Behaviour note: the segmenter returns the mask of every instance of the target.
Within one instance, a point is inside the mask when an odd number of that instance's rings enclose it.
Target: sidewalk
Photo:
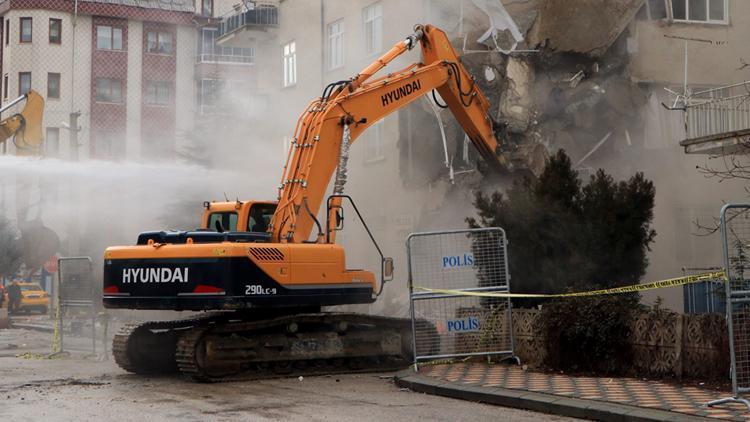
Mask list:
[[[744,405],[729,404],[714,408],[703,407],[710,400],[731,396],[730,391],[717,391],[690,386],[681,386],[664,382],[643,380],[632,378],[580,377],[525,371],[521,367],[502,364],[490,365],[483,363],[457,363],[438,365],[423,365],[418,374],[411,369],[401,372],[396,381],[399,386],[422,392],[531,410],[574,417],[601,420],[631,420],[674,421],[705,420],[711,418],[740,421],[750,421],[750,414]]]

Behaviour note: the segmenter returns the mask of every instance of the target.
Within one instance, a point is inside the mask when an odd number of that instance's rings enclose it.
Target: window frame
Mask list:
[[[167,56],[172,56],[174,51],[174,37],[172,33],[173,32],[154,30],[146,30],[146,53],[151,54]],[[169,52],[161,52],[160,50],[162,35],[168,36],[169,40]],[[155,37],[155,43],[156,49],[152,51],[150,47],[150,43],[149,36],[153,34]]]
[[[22,78],[27,75],[28,75],[29,85],[29,90],[31,90],[32,82],[32,72],[28,71],[26,72],[19,72],[18,75],[19,75],[18,80],[18,97],[22,96],[26,94],[27,93],[23,92],[22,85]]]
[[[33,21],[32,17],[19,17],[19,44],[29,44],[33,42]],[[29,39],[25,42],[23,35],[24,22],[29,21]]]
[[[47,99],[60,99],[61,91],[61,74],[56,72],[48,72],[47,75]],[[51,77],[56,74],[57,82],[57,89],[56,96],[52,96],[54,95],[50,92],[50,83]]]
[[[676,0],[679,1],[684,1],[685,5],[685,19],[675,19],[673,15],[674,11],[674,7],[673,5],[675,0],[670,0],[669,5],[673,7],[668,9],[668,13],[672,13],[672,18],[674,22],[687,23],[712,24],[725,25],[729,23],[728,14],[729,0],[723,0],[723,19],[719,20],[711,19],[710,10],[711,0],[705,0],[706,6],[706,20],[700,20],[690,19],[690,0]]]
[[[60,128],[56,127],[46,127],[44,140],[45,156],[58,157],[60,153]],[[49,133],[55,133],[56,146],[54,154],[50,154],[48,146],[49,144],[48,142],[50,138]]]
[[[723,20],[710,19],[710,8],[711,0],[705,0],[706,4],[706,20],[700,20],[690,19],[690,15],[689,6],[690,0],[647,0],[644,6],[646,9],[648,20],[665,20],[677,23],[696,24],[719,25],[730,25],[729,12],[729,0],[723,0]],[[652,17],[651,5],[652,1],[664,1],[666,8],[666,18]],[[685,19],[678,19],[674,18],[674,1],[683,1],[685,4]]]
[[[385,140],[383,135],[383,131],[385,120],[381,119],[367,128],[364,134],[365,138],[363,141],[365,145],[364,158],[364,164],[372,164],[381,162],[386,160],[385,147]],[[376,154],[372,154],[374,150]]]
[[[95,36],[96,50],[111,51],[124,51],[124,38],[125,32],[124,27],[120,26],[108,25],[104,25],[96,24],[94,26]],[[109,28],[110,31],[109,38],[110,47],[108,48],[99,46],[99,28]],[[120,48],[115,48],[115,30],[120,30]]]
[[[144,86],[143,101],[147,106],[162,107],[168,107],[173,104],[174,96],[173,81],[164,81],[146,80]],[[159,87],[167,87],[168,96],[165,102],[159,102]],[[150,95],[149,91],[153,87],[153,97],[150,101]]]
[[[294,87],[297,83],[297,67],[296,44],[296,40],[291,40],[282,46],[282,55],[283,63],[282,67],[283,75],[282,82],[284,88]]]
[[[345,32],[344,19],[342,18],[327,24],[327,38],[328,48],[327,67],[329,71],[344,67],[345,63]],[[340,61],[338,62],[334,62],[334,47],[340,47],[339,57]],[[333,31],[334,27],[340,27],[339,31],[335,33]]]
[[[124,104],[123,85],[123,80],[115,78],[99,77],[94,79],[94,99],[96,103],[103,104],[115,104],[120,105]],[[112,95],[112,82],[115,81],[118,83],[120,88],[119,91],[120,92],[118,101],[112,101],[100,99],[99,95],[100,91],[97,82],[101,80],[106,81],[110,84],[108,88],[110,98]]]
[[[49,43],[52,44],[61,45],[62,39],[62,19],[58,18],[49,18],[49,22],[48,35]],[[58,36],[56,42],[52,37],[52,33],[53,23],[56,23],[58,26]]]
[[[209,17],[213,17],[214,11],[214,0],[201,0],[201,16]],[[208,14],[204,13],[206,12],[206,3],[210,3],[210,9]]]
[[[383,51],[383,5],[381,1],[377,1],[367,6],[362,9],[362,29],[364,48],[365,53],[368,57],[376,55]],[[367,25],[372,22],[373,33],[372,34],[372,43],[368,43],[368,36]],[[379,37],[375,38],[375,24],[379,21],[380,26]],[[368,16],[370,11],[373,11],[372,17]],[[379,12],[376,15],[375,11]]]

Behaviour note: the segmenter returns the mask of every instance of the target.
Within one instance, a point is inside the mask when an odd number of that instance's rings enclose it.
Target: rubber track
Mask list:
[[[123,369],[132,373],[146,375],[175,373],[174,368],[166,367],[161,367],[158,369],[151,367],[139,367],[131,358],[128,353],[129,342],[133,340],[137,340],[137,336],[148,331],[155,330],[172,330],[191,327],[200,324],[206,324],[212,321],[227,315],[227,313],[221,312],[199,314],[191,317],[177,320],[165,321],[151,321],[138,324],[128,324],[122,327],[115,335],[113,341],[112,352],[116,363]]]
[[[287,377],[357,373],[400,370],[412,362],[390,356],[373,357],[378,363],[366,362],[359,358],[349,359],[340,357],[321,361],[326,365],[310,367],[305,359],[297,362],[291,361],[282,372],[277,372],[272,363],[265,369],[252,369],[229,375],[215,376],[204,372],[196,363],[196,346],[202,337],[208,333],[221,333],[225,334],[281,326],[291,322],[303,323],[308,322],[323,322],[328,323],[345,320],[349,323],[375,325],[380,328],[395,328],[402,329],[410,326],[410,321],[405,319],[361,314],[332,313],[296,314],[267,320],[234,322],[222,325],[194,327],[184,333],[178,340],[176,354],[177,365],[182,373],[202,382],[216,382],[241,381]],[[364,367],[355,367],[365,363]]]

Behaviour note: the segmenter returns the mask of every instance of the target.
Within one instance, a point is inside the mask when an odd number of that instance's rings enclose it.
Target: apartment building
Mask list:
[[[643,112],[643,128],[635,128],[643,133],[644,147],[638,154],[639,168],[655,181],[657,196],[654,225],[657,231],[657,240],[649,255],[650,262],[647,277],[653,280],[678,274],[700,272],[702,267],[721,266],[721,248],[718,233],[707,235],[710,231],[697,226],[712,227],[724,202],[745,202],[747,197],[744,184],[738,180],[720,181],[709,177],[695,167],[722,168],[722,159],[700,154],[686,154],[680,143],[690,136],[686,131],[686,115],[680,110],[668,110],[674,103],[676,93],[684,94],[706,89],[726,86],[750,79],[750,69],[743,66],[746,55],[745,41],[750,35],[750,3],[740,0],[647,0],[636,18],[630,25],[627,43],[630,63],[628,68],[632,80],[649,93]],[[682,310],[681,296],[659,292],[646,296],[652,299],[659,295],[663,296],[667,306]]]
[[[124,157],[163,156],[174,146],[176,130],[190,121],[179,117],[187,114],[192,98],[192,66],[195,35],[193,24],[193,5],[185,1],[161,2],[126,2],[82,1],[70,2],[6,0],[0,4],[3,26],[1,47],[2,101],[9,101],[31,88],[40,92],[47,100],[45,115],[46,136],[45,153],[52,156],[111,159]],[[70,145],[71,131],[65,126],[74,112],[79,112],[78,148]]]

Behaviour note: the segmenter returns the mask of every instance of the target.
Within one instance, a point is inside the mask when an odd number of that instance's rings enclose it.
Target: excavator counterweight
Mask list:
[[[153,322],[127,327],[114,339],[115,359],[124,369],[141,374],[176,369],[197,379],[214,381],[262,376],[274,373],[317,373],[362,368],[379,369],[408,362],[411,354],[410,320],[353,314],[320,313],[321,306],[374,303],[392,272],[392,260],[382,256],[379,278],[371,271],[346,269],[345,251],[336,241],[339,208],[349,196],[344,195],[349,147],[371,125],[427,94],[437,92],[489,166],[499,170],[509,170],[511,166],[494,134],[488,102],[450,44],[445,33],[434,27],[417,25],[415,31],[349,80],[332,83],[303,112],[297,124],[276,201],[206,202],[201,228],[193,232],[142,232],[136,245],[111,247],[105,251],[103,297],[105,307],[136,309],[205,310],[219,311],[180,321]],[[420,44],[423,59],[402,70],[375,78],[377,73],[399,56]],[[324,201],[327,205],[327,220],[322,223],[316,217]],[[325,193],[335,171],[334,194],[325,201]]]

